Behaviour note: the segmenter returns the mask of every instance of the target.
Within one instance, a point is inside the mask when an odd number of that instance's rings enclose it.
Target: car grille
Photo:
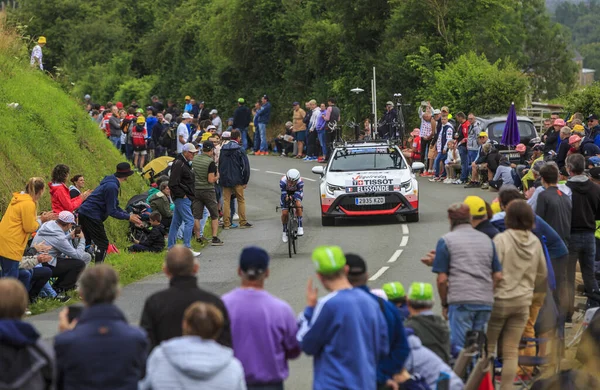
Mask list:
[[[342,207],[346,210],[351,211],[373,211],[388,210],[396,208],[398,206],[398,202],[385,202],[387,203],[376,205],[357,205],[348,203],[346,204],[341,204],[340,207]]]

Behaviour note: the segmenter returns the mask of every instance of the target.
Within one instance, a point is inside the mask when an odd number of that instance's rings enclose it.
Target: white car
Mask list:
[[[322,226],[331,226],[335,225],[335,217],[366,217],[384,215],[404,215],[407,222],[419,222],[419,212],[418,182],[412,170],[424,170],[424,165],[417,161],[410,167],[399,148],[395,144],[384,141],[366,141],[348,143],[336,146],[331,159],[326,166],[314,166],[312,172],[321,176],[319,188],[320,195]]]

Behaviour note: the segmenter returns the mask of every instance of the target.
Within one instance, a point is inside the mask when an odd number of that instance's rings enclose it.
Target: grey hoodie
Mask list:
[[[410,374],[419,374],[427,383],[431,389],[435,389],[439,378],[442,373],[447,374],[450,378],[448,390],[461,390],[465,387],[462,381],[443,360],[430,350],[422,345],[421,340],[415,335],[409,334],[407,338],[411,352],[405,363],[405,367]]]
[[[45,223],[44,223],[38,231],[32,242],[32,246],[42,242],[44,242],[53,248],[48,252],[52,259],[49,263],[52,266],[56,266],[57,261],[57,257],[66,257],[78,259],[84,261],[87,265],[91,260],[91,255],[85,251],[85,239],[80,239],[77,248],[74,247],[69,235],[69,233],[65,233],[59,225],[54,221],[50,221]]]
[[[246,390],[243,366],[233,355],[233,349],[222,346],[213,340],[207,340],[194,336],[182,336],[162,343],[151,352],[147,365],[147,376],[139,384],[138,390],[158,389],[163,390],[175,389],[184,390],[200,389],[223,390]]]

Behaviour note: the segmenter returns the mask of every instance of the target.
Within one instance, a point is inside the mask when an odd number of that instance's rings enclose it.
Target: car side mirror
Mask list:
[[[424,163],[420,162],[413,162],[412,165],[412,170],[414,171],[418,171],[426,169]]]
[[[323,175],[324,171],[324,167],[322,166],[314,166],[312,169],[312,173],[320,175]]]

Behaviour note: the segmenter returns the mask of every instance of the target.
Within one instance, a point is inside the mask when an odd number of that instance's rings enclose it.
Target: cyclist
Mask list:
[[[302,236],[304,232],[302,224],[302,206],[301,202],[303,198],[303,191],[304,183],[300,176],[300,172],[296,169],[291,169],[281,178],[280,182],[281,196],[280,205],[282,209],[282,214],[281,218],[283,226],[283,232],[282,239],[284,243],[288,243],[287,230],[288,214],[287,203],[290,197],[295,200],[296,210],[296,214],[298,218],[298,230],[297,232],[298,236]]]

